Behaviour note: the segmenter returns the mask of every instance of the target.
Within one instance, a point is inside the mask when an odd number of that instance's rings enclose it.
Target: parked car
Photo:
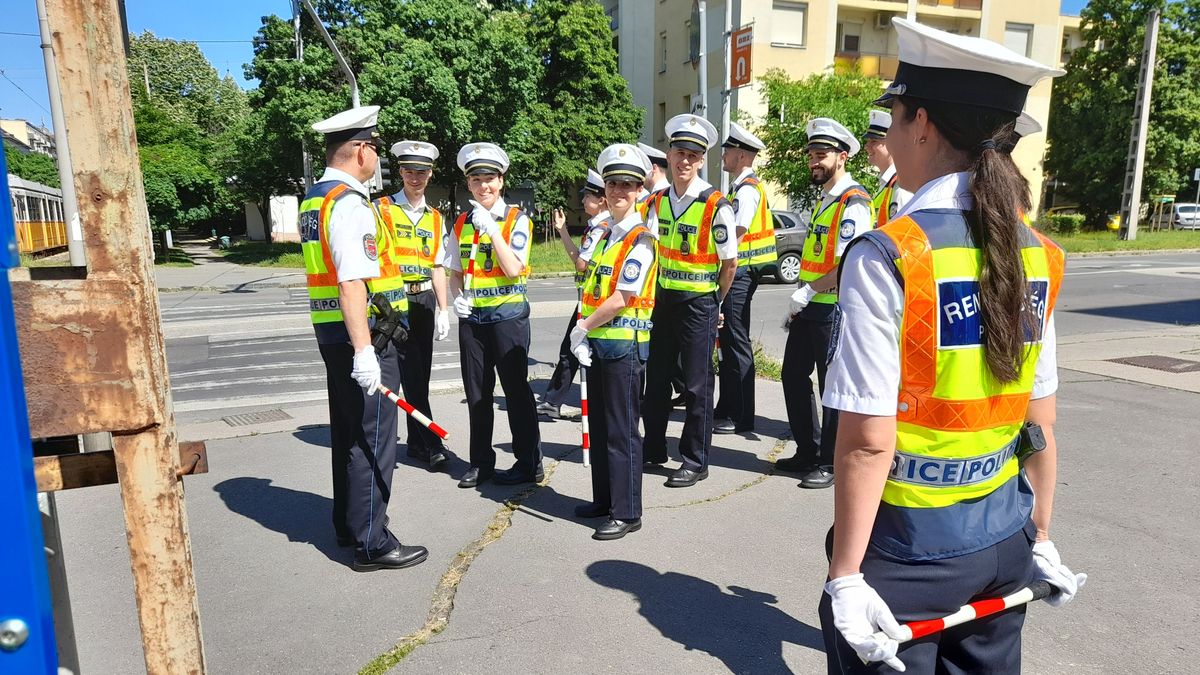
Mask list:
[[[773,275],[778,283],[795,284],[799,279],[801,256],[810,216],[808,211],[798,213],[785,210],[772,210],[778,260],[764,272]]]
[[[1175,203],[1169,228],[1183,230],[1185,229],[1192,230],[1200,229],[1200,205],[1193,203]]]

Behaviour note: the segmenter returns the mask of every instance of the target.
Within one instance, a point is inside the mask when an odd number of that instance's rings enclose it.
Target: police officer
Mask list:
[[[816,118],[808,123],[808,156],[812,183],[822,187],[821,201],[814,209],[802,254],[799,288],[793,293],[784,327],[789,330],[782,367],[783,390],[792,436],[797,444],[797,455],[777,462],[778,469],[802,473],[801,488],[827,488],[833,483],[832,460],[837,421],[836,411],[826,408],[819,423],[817,416],[817,403],[810,378],[815,366],[820,390],[824,390],[827,356],[836,308],[836,267],[845,248],[854,237],[871,229],[870,197],[862,186],[855,182],[845,168],[846,161],[860,150],[860,143],[843,125],[829,118]]]
[[[588,261],[587,254],[608,224],[609,215],[604,199],[604,182],[600,175],[589,168],[584,186],[581,190],[581,199],[584,212],[589,216],[580,246],[576,246],[567,229],[565,215],[561,209],[555,209],[552,215],[552,223],[575,267],[575,281],[577,290],[582,288]],[[578,317],[578,312],[574,312],[571,316],[559,350],[559,359],[552,374],[542,401],[537,407],[538,413],[554,419],[561,418],[561,407],[578,369],[578,361],[571,351],[569,337]]]
[[[409,337],[405,343],[401,372],[404,396],[408,402],[427,416],[432,417],[429,395],[434,340],[445,340],[449,333],[449,321],[446,278],[444,269],[457,250],[445,244],[442,213],[427,203],[425,193],[432,174],[433,164],[440,154],[434,145],[419,141],[405,140],[392,145],[391,152],[396,158],[404,188],[394,195],[376,200],[383,220],[395,234],[399,255],[398,261],[409,303]],[[439,437],[412,417],[407,417],[408,456],[426,462],[431,471],[445,467],[447,452]]]
[[[637,147],[648,159],[651,163],[651,170],[646,176],[643,186],[637,197],[637,206],[643,213],[645,219],[646,202],[653,193],[669,188],[670,184],[667,177],[668,169],[667,155],[653,146],[638,142]]]
[[[592,535],[595,540],[615,540],[641,528],[642,441],[638,429],[640,413],[639,398],[642,369],[649,352],[650,319],[654,303],[657,268],[653,233],[644,225],[635,200],[651,162],[636,146],[618,143],[603,150],[596,166],[603,176],[612,224],[601,233],[592,250],[582,294],[581,319],[571,334],[572,348],[581,364],[589,369],[589,416],[591,439],[596,451],[592,453],[593,502],[575,509],[578,517],[609,517]]]
[[[985,40],[950,34],[896,18],[900,66],[881,103],[892,107],[893,123],[886,138],[896,160],[900,184],[916,193],[892,222],[852,243],[842,263],[839,300],[844,314],[828,377],[825,404],[842,410],[836,451],[837,475],[832,560],[819,611],[830,672],[1020,672],[1022,606],[898,647],[898,623],[945,616],[971,601],[1010,594],[1039,578],[1060,589],[1048,602],[1057,606],[1071,599],[1087,578],[1066,568],[1048,535],[1055,485],[1055,339],[1053,307],[1062,278],[1063,253],[1055,244],[1019,223],[1020,204],[1030,188],[1011,159],[997,147],[1008,137],[1030,87],[1044,77],[1063,74]],[[1041,434],[1021,431],[1027,421],[1040,424]],[[1044,450],[1020,459],[1033,448],[1044,435]],[[890,638],[873,638],[880,629]]]
[[[386,526],[397,441],[397,408],[377,390],[381,384],[393,390],[401,383],[397,340],[384,336],[374,342],[368,309],[369,295],[380,294],[405,323],[408,307],[396,258],[393,233],[381,222],[363,183],[374,175],[380,150],[376,123],[379,106],[367,106],[350,109],[313,125],[313,129],[326,135],[326,170],[301,203],[299,215],[306,268],[312,322],[327,375],[334,497],[333,522],[338,544],[357,548],[353,568],[359,571],[406,568],[423,562],[429,556],[425,547],[402,545]]]
[[[891,114],[882,110],[870,110],[869,115],[869,125],[863,139],[864,147],[869,163],[879,171],[879,189],[872,198],[872,206],[875,227],[880,227],[890,221],[893,217],[912,195],[897,185],[896,170],[890,153],[885,143],[884,139],[891,124]]]
[[[752,432],[755,424],[755,373],[750,335],[751,303],[758,284],[759,270],[777,260],[773,220],[765,192],[752,166],[757,153],[766,147],[758,138],[738,124],[731,122],[729,136],[723,144],[723,169],[734,177],[734,207],[738,242],[738,257],[737,270],[721,310],[724,320],[719,329],[721,358],[719,375],[720,397],[715,410],[714,433],[726,434]]]
[[[654,193],[648,204],[647,226],[658,233],[658,289],[653,319],[643,415],[645,425],[644,460],[656,464],[667,460],[666,429],[670,407],[670,378],[681,358],[686,414],[679,446],[682,463],[665,484],[669,487],[688,487],[708,477],[708,456],[712,432],[712,400],[715,381],[712,358],[715,343],[719,308],[736,272],[737,244],[733,208],[721,193],[698,176],[707,151],[718,139],[716,130],[706,119],[685,113],[670,119],[665,126],[670,145],[668,159],[672,173],[670,188]]]
[[[501,195],[510,159],[500,147],[490,143],[472,143],[460,149],[456,161],[466,177],[468,188],[474,198],[473,209],[457,217],[453,236],[458,243],[459,256],[451,263],[454,312],[459,318],[459,340],[462,374],[470,418],[470,468],[461,479],[458,487],[469,488],[494,478],[500,485],[542,481],[543,473],[535,399],[528,383],[528,352],[530,341],[529,306],[526,295],[529,268],[530,220],[518,206],[508,206]],[[507,471],[495,472],[496,453],[492,446],[494,385],[497,375],[504,392],[516,463]]]

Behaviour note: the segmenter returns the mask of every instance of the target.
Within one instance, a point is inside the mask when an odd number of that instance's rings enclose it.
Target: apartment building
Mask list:
[[[52,131],[24,120],[16,119],[0,119],[0,130],[4,131],[6,135],[25,149],[52,157],[56,157],[55,143]]]
[[[1078,17],[1059,16],[1059,1],[1049,0],[708,0],[706,4],[707,88],[707,116],[719,130],[724,77],[723,28],[726,2],[732,2],[733,27],[753,25],[752,62],[756,76],[778,67],[796,79],[829,69],[860,68],[864,73],[879,77],[881,90],[894,75],[898,63],[896,34],[890,23],[892,16],[905,16],[949,32],[991,39],[1042,63],[1063,63],[1080,43]],[[699,76],[689,57],[694,0],[601,0],[611,20],[622,75],[630,82],[634,103],[646,111],[642,141],[661,147],[665,144],[664,121],[677,114],[699,110]],[[1046,139],[1044,132],[1021,141],[1013,157],[1030,182],[1036,208],[1042,189],[1042,164]],[[731,105],[735,115],[749,116],[752,126],[766,114],[767,104],[757,82],[732,92]],[[1052,84],[1046,80],[1031,90],[1026,111],[1046,125]],[[709,181],[719,183],[719,149],[708,155]],[[852,130],[862,131],[867,121],[843,120]]]

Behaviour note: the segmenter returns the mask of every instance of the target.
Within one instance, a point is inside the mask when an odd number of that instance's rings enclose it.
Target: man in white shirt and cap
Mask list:
[[[533,394],[528,381],[528,353],[530,341],[529,304],[526,297],[531,237],[530,219],[517,205],[508,205],[501,195],[510,161],[504,150],[492,143],[470,143],[459,150],[457,161],[473,197],[472,210],[461,213],[453,227],[459,255],[450,263],[454,311],[459,318],[459,349],[470,422],[470,468],[459,482],[459,487],[471,488],[492,479],[499,484],[537,483],[544,479],[537,414]],[[495,471],[496,453],[492,445],[494,415],[493,394],[497,376],[504,392],[515,463],[509,470]]]
[[[825,407],[819,422],[817,418],[817,402],[810,377],[815,367],[820,390],[824,392],[827,357],[837,308],[837,268],[842,252],[855,237],[872,228],[869,193],[846,172],[846,161],[860,150],[859,141],[845,126],[830,118],[815,118],[807,126],[809,144],[807,149],[812,183],[821,186],[821,199],[814,209],[802,254],[799,288],[793,293],[784,327],[789,330],[782,367],[783,390],[792,436],[797,443],[797,455],[776,462],[777,468],[802,473],[801,488],[827,488],[833,484],[832,460],[837,426],[837,412]]]
[[[668,155],[672,178],[670,190],[655,193],[648,202],[646,225],[658,235],[658,285],[647,369],[643,417],[645,426],[644,461],[663,464],[667,458],[666,428],[671,405],[671,378],[681,360],[686,414],[679,445],[682,463],[665,484],[669,487],[688,487],[707,478],[713,419],[712,415],[715,378],[712,356],[716,338],[719,310],[737,269],[737,249],[736,222],[731,205],[720,192],[698,176],[708,149],[719,140],[715,127],[702,117],[683,113],[669,120],[665,129],[671,146]]]
[[[327,374],[333,478],[333,522],[338,544],[357,548],[353,565],[357,571],[406,568],[423,562],[429,554],[424,547],[402,545],[386,526],[397,445],[397,408],[378,390],[381,385],[393,390],[400,387],[400,354],[409,308],[396,258],[395,238],[371,204],[364,182],[373,177],[381,149],[376,124],[379,106],[366,106],[347,110],[312,126],[326,137],[326,170],[300,204],[299,221],[306,265],[311,319]],[[380,310],[368,306],[372,295],[378,296],[388,313],[397,315],[399,327],[389,334],[380,331]]]
[[[753,351],[750,337],[751,305],[761,270],[774,264],[777,259],[773,221],[765,191],[752,166],[757,154],[766,147],[756,136],[737,123],[731,122],[729,136],[723,144],[722,168],[733,177],[733,208],[735,213],[738,257],[737,270],[720,311],[724,319],[719,331],[719,348],[722,356],[719,368],[720,397],[714,411],[714,434],[748,433],[754,430],[755,412]]]
[[[879,227],[890,221],[912,195],[897,185],[896,170],[892,157],[884,140],[892,122],[891,113],[881,110],[870,110],[869,115],[869,126],[863,137],[864,147],[869,163],[879,171],[879,187],[872,199],[872,207],[874,215],[874,226]]]
[[[651,171],[646,175],[643,187],[637,198],[637,206],[645,218],[646,203],[652,193],[669,188],[670,184],[667,177],[668,171],[667,154],[650,145],[638,142],[636,147],[644,153],[651,163]]]
[[[384,222],[393,232],[396,238],[399,265],[409,303],[409,338],[405,344],[401,371],[404,395],[407,401],[426,416],[433,417],[429,400],[429,388],[434,340],[445,340],[449,333],[448,291],[444,268],[457,252],[445,243],[443,215],[428,203],[425,195],[439,151],[430,143],[404,139],[391,147],[404,188],[392,196],[379,198],[376,203]],[[407,420],[407,456],[427,463],[429,470],[438,470],[447,462],[447,451],[437,435],[409,416]]]

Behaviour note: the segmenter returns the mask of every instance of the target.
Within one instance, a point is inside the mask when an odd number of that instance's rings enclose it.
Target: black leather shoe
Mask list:
[[[532,476],[525,472],[521,471],[515,466],[507,470],[502,471],[495,473],[494,482],[501,485],[514,485],[524,483],[540,483],[544,478],[544,470],[540,463]]]
[[[832,470],[833,466],[820,466],[813,469],[802,477],[798,487],[809,489],[819,489],[831,487],[834,482],[834,475]]]
[[[353,564],[353,569],[362,572],[383,569],[401,569],[417,565],[425,561],[428,556],[428,551],[425,547],[401,545],[387,553],[367,560],[356,558]]]
[[[727,418],[717,419],[713,427],[713,432],[717,434],[731,434],[736,433],[736,426],[732,420]]]
[[[449,455],[444,449],[432,451],[428,459],[428,467],[429,471],[434,472],[446,469]]]
[[[665,484],[666,487],[689,487],[694,485],[698,482],[707,478],[709,474],[707,468],[699,472],[686,468],[681,468],[673,473]]]
[[[792,457],[775,461],[775,468],[778,470],[805,474],[811,471],[817,467],[816,463],[805,458],[796,455]]]
[[[495,471],[489,468],[488,469],[472,467],[463,475],[458,484],[459,488],[472,488],[493,478]]]
[[[640,519],[628,521],[624,521],[611,518],[596,529],[592,536],[593,539],[600,540],[612,540],[622,538],[627,534],[641,529],[641,523]]]
[[[544,415],[552,419],[561,419],[561,406],[556,406],[544,401],[537,405],[536,412],[540,415]]]
[[[595,518],[609,515],[612,507],[591,503],[575,506],[574,511],[575,516],[581,518]]]

